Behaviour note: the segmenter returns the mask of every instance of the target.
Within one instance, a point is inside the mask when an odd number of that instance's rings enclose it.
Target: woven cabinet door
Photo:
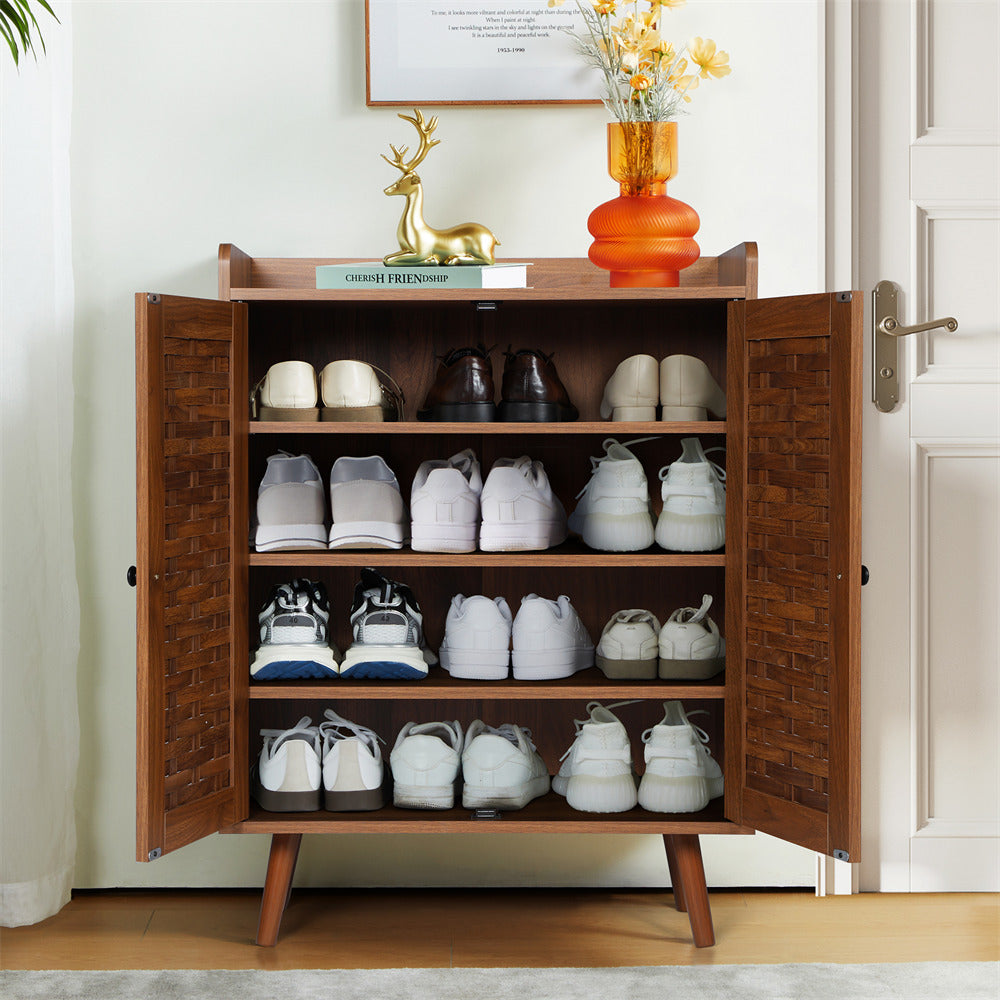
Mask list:
[[[726,818],[817,851],[857,862],[860,855],[860,682],[862,299],[856,292],[737,302],[730,304],[727,429],[727,581]]]
[[[246,713],[249,663],[246,600],[248,562],[246,308],[243,304],[167,296],[136,295],[137,419],[137,860],[148,861],[245,818],[248,806]]]

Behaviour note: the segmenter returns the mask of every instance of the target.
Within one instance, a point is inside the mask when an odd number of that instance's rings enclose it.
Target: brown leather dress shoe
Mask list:
[[[571,402],[552,361],[552,356],[535,349],[524,349],[512,354],[508,348],[502,384],[502,396],[498,410],[499,420],[504,421],[553,422],[576,420],[579,416],[577,408]]]
[[[419,421],[454,421],[487,422],[496,420],[495,390],[490,355],[483,345],[451,350],[442,359],[433,384],[422,407],[416,414]]]

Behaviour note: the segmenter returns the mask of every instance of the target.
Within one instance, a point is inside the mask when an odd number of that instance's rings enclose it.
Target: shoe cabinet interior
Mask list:
[[[861,301],[857,292],[756,299],[756,245],[744,244],[691,266],[676,289],[610,289],[606,274],[585,260],[539,259],[529,269],[530,288],[486,290],[317,291],[314,268],[333,259],[253,259],[232,245],[220,246],[218,301],[148,293],[137,294],[138,602],[138,859],[151,860],[215,831],[273,835],[257,942],[274,944],[303,833],[644,832],[663,835],[677,909],[688,911],[696,945],[714,942],[698,836],[763,831],[851,861],[859,858],[859,708]],[[527,454],[542,461],[568,513],[607,437],[653,439],[633,446],[646,471],[655,513],[659,510],[658,470],[679,457],[681,437],[726,447],[727,533],[725,549],[709,553],[593,552],[574,539],[546,552],[446,554],[377,550],[255,553],[250,544],[253,504],[268,454],[310,453],[324,477],[339,455],[381,455],[396,473],[405,499],[418,464],[473,447],[486,474],[496,458]],[[276,813],[262,811],[249,796],[249,768],[260,747],[259,728],[286,728],[306,714],[319,721],[326,706],[377,731],[389,744],[406,721],[512,722],[530,728],[553,775],[588,701],[631,701],[617,712],[630,735],[637,770],[642,771],[641,732],[661,719],[663,700],[680,699],[705,731],[725,777],[725,795],[694,815],[577,813],[553,792],[497,819],[474,819],[468,810]],[[621,608],[648,608],[661,619],[709,594],[727,642],[726,671],[706,682],[610,681],[595,667],[559,681],[462,681],[434,667],[425,681],[292,681],[250,684],[249,657],[256,644],[257,613],[273,586],[300,575],[324,581],[330,595],[330,634],[342,651],[350,645],[349,610],[359,568],[368,565],[411,586],[422,607],[428,644],[436,651],[453,594],[504,595],[515,613],[523,595],[569,596],[596,643],[606,621]],[[581,419],[570,423],[421,423],[414,418],[442,357],[452,347],[492,345],[498,394],[505,348],[539,347],[553,358]],[[251,389],[273,363],[296,358],[321,368],[337,358],[364,360],[390,372],[406,396],[404,419],[397,423],[265,423],[250,419]],[[700,356],[728,395],[727,421],[610,423],[598,416],[603,387],[620,360],[638,353]]]

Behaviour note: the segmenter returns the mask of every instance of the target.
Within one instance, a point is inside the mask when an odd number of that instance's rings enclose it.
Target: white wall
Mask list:
[[[163,2],[77,0],[74,6],[73,222],[76,305],[74,492],[82,614],[79,686],[82,738],[78,795],[78,886],[153,885],[256,885],[262,882],[267,845],[264,836],[212,837],[149,865],[134,863],[134,592],[125,584],[125,570],[134,560],[134,292],[144,290],[216,297],[216,246],[229,241],[259,256],[380,256],[394,248],[399,203],[380,194],[394,174],[378,154],[411,138],[393,109],[366,109],[363,1]],[[673,16],[678,41],[694,34],[714,36],[731,54],[734,74],[722,82],[705,81],[681,127],[681,171],[670,190],[700,212],[702,252],[714,255],[745,239],[760,243],[762,295],[820,291],[823,282],[822,7],[821,1],[694,0]],[[617,191],[605,172],[605,112],[601,107],[443,108],[437,134],[444,142],[422,166],[428,219],[441,226],[472,218],[495,229],[509,258],[586,254],[588,212]],[[666,877],[659,837],[551,836],[386,837],[306,837],[298,872],[301,884],[504,884],[661,885]],[[764,838],[706,838],[704,848],[710,885],[812,885],[813,854]]]

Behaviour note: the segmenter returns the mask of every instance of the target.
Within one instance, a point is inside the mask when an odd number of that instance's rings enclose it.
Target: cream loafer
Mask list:
[[[726,414],[726,396],[703,361],[693,356],[680,354],[665,357],[659,367],[659,392],[662,405],[662,421],[705,421],[709,412],[718,419],[724,419]]]
[[[601,417],[606,420],[623,421],[654,421],[659,397],[658,368],[656,359],[646,353],[629,357],[620,363],[606,385],[600,409]]]

